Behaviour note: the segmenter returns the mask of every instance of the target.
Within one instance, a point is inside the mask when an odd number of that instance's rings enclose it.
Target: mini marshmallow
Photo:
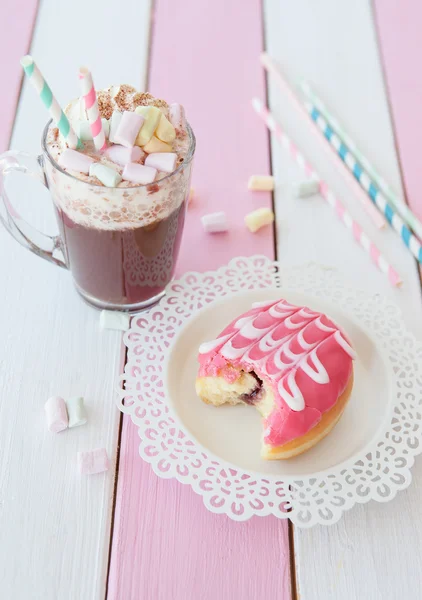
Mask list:
[[[314,180],[310,180],[299,183],[295,185],[293,191],[294,197],[299,198],[305,198],[319,193],[319,182]]]
[[[105,154],[114,162],[122,166],[124,166],[130,163],[139,161],[145,154],[139,146],[135,146],[131,148],[115,144],[111,146],[106,149]]]
[[[226,214],[223,212],[217,212],[202,216],[201,221],[205,232],[210,233],[215,233],[226,232],[228,229]]]
[[[138,134],[144,122],[144,117],[134,112],[128,111],[124,111],[116,132],[114,135],[114,142],[122,145],[126,147],[133,147]]]
[[[173,142],[175,140],[176,134],[175,128],[173,126],[170,122],[165,116],[165,115],[161,113],[161,117],[157,128],[155,134],[157,138],[164,142],[169,143]]]
[[[89,175],[94,176],[102,182],[104,186],[109,187],[116,187],[122,180],[122,178],[118,172],[111,168],[99,163],[95,163],[91,165],[89,171]]]
[[[176,130],[186,130],[186,122],[185,111],[183,106],[177,103],[169,104],[169,117],[170,121]]]
[[[84,401],[83,397],[72,397],[66,400],[66,404],[69,422],[68,427],[71,428],[83,425],[87,423],[87,418],[85,409],[84,405]]]
[[[144,117],[145,120],[138,134],[136,139],[135,144],[139,146],[145,146],[151,139],[159,123],[162,114],[158,107],[152,106],[140,106],[135,109],[135,113],[139,114]]]
[[[113,143],[116,143],[115,139],[115,135],[117,131],[119,125],[121,121],[123,115],[120,111],[114,110],[110,119],[109,132],[109,141]]]
[[[176,167],[177,154],[173,153],[168,153],[161,152],[157,153],[153,153],[148,155],[145,161],[145,166],[155,167],[158,171],[162,171],[168,173],[172,173]]]
[[[172,152],[172,146],[160,140],[156,136],[152,136],[151,140],[143,147],[144,151],[149,154],[154,153],[165,153]]]
[[[245,216],[245,223],[249,230],[254,233],[264,226],[271,224],[274,220],[274,213],[268,208],[259,208]]]
[[[147,184],[152,183],[155,179],[157,172],[155,168],[134,163],[128,163],[125,167],[122,174],[122,179],[129,181],[139,184]]]
[[[92,141],[93,139],[91,128],[89,122],[86,120],[78,122],[76,129],[77,133],[82,142],[88,141]],[[106,138],[110,137],[109,136],[110,124],[108,120],[104,118],[101,119],[101,120],[104,133]]]
[[[90,166],[94,163],[94,159],[78,151],[71,149],[65,149],[60,156],[58,160],[59,165],[63,168],[74,171],[77,171],[85,174],[89,174]]]
[[[109,329],[125,331],[129,328],[130,320],[130,315],[127,313],[115,311],[111,311],[103,310],[100,315],[100,327],[103,329]]]
[[[91,475],[107,471],[109,468],[109,459],[105,448],[99,448],[90,451],[78,452],[77,455],[78,468],[80,473],[86,475]]]
[[[62,431],[68,427],[68,416],[64,399],[60,397],[50,397],[45,404],[44,408],[46,413],[47,421],[47,425],[50,432],[58,433]]]
[[[254,175],[249,178],[248,184],[248,189],[255,191],[272,191],[274,188],[274,178],[271,176],[266,176]]]

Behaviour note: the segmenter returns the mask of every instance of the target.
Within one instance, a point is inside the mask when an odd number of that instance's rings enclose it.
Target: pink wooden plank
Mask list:
[[[259,0],[203,3],[191,0],[182,3],[156,0],[149,90],[156,95],[184,103],[198,142],[193,181],[198,195],[198,202],[189,212],[178,272],[194,269],[203,270],[217,267],[236,255],[259,253],[273,256],[273,236],[270,228],[254,236],[243,227],[243,216],[251,209],[270,204],[270,194],[250,194],[246,187],[250,173],[269,173],[269,149],[267,133],[251,109],[250,100],[253,95],[265,95],[264,78],[257,59],[263,46],[261,4]],[[273,598],[279,600],[290,598],[290,581],[287,524],[272,518],[255,519],[245,523],[236,523],[208,512],[199,497],[187,487],[173,481],[163,481],[139,458],[137,429],[124,417],[108,595],[111,600],[188,600],[195,598],[206,600]],[[199,221],[200,214],[221,209],[226,211],[233,227],[228,235],[204,236]]]
[[[0,30],[0,55],[2,59],[1,75],[2,79],[2,92],[0,102],[0,152],[6,150],[9,144],[22,78],[22,69],[19,62],[20,57],[28,52],[31,40],[33,27],[38,6],[37,0],[2,0],[1,5]]]
[[[414,212],[422,219],[422,196],[420,190],[420,166],[421,162],[420,141],[420,133],[422,129],[422,80],[420,76],[420,58],[422,54],[422,3],[408,0],[374,0],[375,16],[380,42],[380,48],[389,95],[396,138],[403,175],[407,199]]]

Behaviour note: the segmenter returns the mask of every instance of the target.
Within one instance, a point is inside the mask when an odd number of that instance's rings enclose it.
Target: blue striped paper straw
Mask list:
[[[407,226],[403,220],[392,207],[385,196],[374,183],[343,141],[338,136],[320,112],[317,107],[306,101],[305,106],[311,118],[321,131],[334,149],[379,210],[382,212],[388,222],[392,227],[400,236],[406,246],[422,265],[422,246],[418,239]]]
[[[20,62],[29,80],[39,95],[42,102],[49,112],[53,120],[70,148],[74,149],[82,146],[81,142],[71,126],[68,119],[58,103],[51,90],[31,56],[27,55],[22,58]]]

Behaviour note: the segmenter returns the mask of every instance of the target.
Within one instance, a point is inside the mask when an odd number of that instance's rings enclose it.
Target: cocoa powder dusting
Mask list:
[[[112,115],[113,111],[113,106],[110,94],[109,92],[103,90],[98,92],[97,97],[98,106],[101,117],[106,119],[110,119]]]

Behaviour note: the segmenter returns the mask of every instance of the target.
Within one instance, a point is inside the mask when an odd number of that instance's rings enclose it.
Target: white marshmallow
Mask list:
[[[128,163],[125,167],[122,174],[122,178],[125,180],[140,184],[148,184],[152,183],[155,179],[157,172],[157,170],[151,167],[138,164],[134,163]]]
[[[111,311],[103,310],[100,315],[100,327],[103,329],[109,329],[125,331],[129,328],[130,322],[130,315],[127,313],[115,311]]]
[[[185,111],[183,106],[177,103],[169,104],[169,117],[170,121],[176,130],[186,130],[186,124]]]
[[[268,208],[260,208],[245,216],[245,223],[249,230],[254,233],[264,226],[271,224],[274,220],[274,213]]]
[[[104,165],[100,163],[95,163],[90,166],[89,175],[94,176],[102,182],[104,186],[109,187],[116,187],[122,180],[122,178],[118,172],[111,168]]]
[[[122,166],[124,166],[130,163],[135,162],[139,160],[144,156],[144,152],[142,150],[139,146],[134,146],[133,148],[129,148],[119,145],[115,144],[106,148],[105,154],[114,162]]]
[[[161,152],[157,153],[152,153],[148,155],[145,161],[145,166],[149,166],[161,171],[168,173],[172,173],[176,167],[177,154],[168,152]]]
[[[59,165],[63,168],[70,170],[88,174],[91,166],[95,162],[92,158],[76,150],[70,149],[65,149],[61,154],[58,160]]]
[[[226,232],[228,229],[226,214],[223,211],[219,212],[208,214],[201,217],[201,221],[205,232],[210,233],[215,233]]]
[[[294,197],[299,198],[303,198],[318,194],[319,192],[319,182],[314,180],[309,180],[296,184],[293,191]]]
[[[66,403],[67,411],[69,419],[69,428],[71,428],[83,425],[87,423],[87,418],[85,409],[84,405],[84,401],[83,397],[72,397],[68,399],[67,398]]]
[[[116,143],[115,139],[115,135],[123,115],[120,111],[114,110],[111,117],[110,121],[109,132],[109,141],[113,143]]]
[[[68,417],[67,413],[66,406],[64,399],[60,397],[50,397],[45,404],[45,409],[47,420],[47,425],[50,432],[58,433],[62,431],[68,427]]]
[[[248,189],[255,191],[272,191],[274,188],[274,178],[271,176],[266,176],[254,175],[249,178],[248,184]]]
[[[78,452],[77,455],[78,469],[81,474],[90,475],[106,471],[109,469],[109,460],[105,448],[99,448],[90,451],[82,452]]]

